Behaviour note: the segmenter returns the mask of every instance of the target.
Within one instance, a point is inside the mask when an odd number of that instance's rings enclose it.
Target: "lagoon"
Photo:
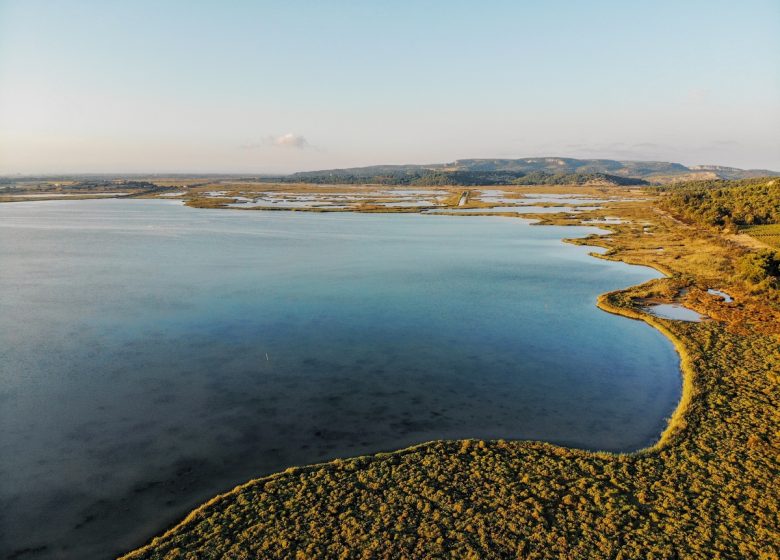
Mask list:
[[[136,547],[203,501],[246,480],[291,466],[399,448],[434,439],[474,438],[537,439],[590,449],[630,452],[655,442],[680,397],[679,361],[671,343],[646,323],[605,313],[594,306],[598,294],[661,276],[651,269],[591,258],[589,248],[565,244],[560,239],[604,231],[589,227],[532,226],[521,218],[395,214],[313,213],[192,209],[171,200],[70,200],[0,204],[0,509],[0,558],[27,549],[18,558],[107,558]]]

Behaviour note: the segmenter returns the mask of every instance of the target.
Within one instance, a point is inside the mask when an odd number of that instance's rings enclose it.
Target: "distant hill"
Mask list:
[[[703,165],[687,167],[679,163],[644,161],[623,161],[604,159],[583,159],[548,157],[535,158],[507,159],[461,159],[451,163],[423,165],[386,165],[301,172],[285,176],[281,180],[293,182],[328,183],[370,183],[408,185],[432,185],[563,184],[633,185],[707,179],[738,179],[762,176],[780,176],[780,172],[765,170],[745,170],[729,167],[710,165]]]
[[[774,171],[763,169],[757,169],[745,170],[737,168],[712,165],[699,165],[695,166],[691,166],[690,169],[697,172],[709,172],[715,174],[718,178],[725,179],[744,179],[756,177],[780,176],[780,173]]]

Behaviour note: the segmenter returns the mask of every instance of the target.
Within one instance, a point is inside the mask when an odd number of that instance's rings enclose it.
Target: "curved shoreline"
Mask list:
[[[647,313],[641,313],[629,308],[616,307],[609,302],[609,296],[622,292],[622,290],[600,295],[596,305],[606,312],[632,319],[644,321],[659,331],[670,340],[680,358],[680,369],[682,384],[680,400],[668,420],[666,427],[661,433],[656,443],[648,447],[635,451],[629,454],[645,454],[659,451],[664,447],[672,444],[675,437],[679,435],[683,427],[684,418],[693,397],[694,386],[693,381],[694,371],[690,363],[691,357],[687,350],[683,341],[664,325],[657,321],[655,317]]]
[[[682,382],[681,397],[665,428],[661,433],[657,442],[650,446],[634,451],[625,453],[591,450],[564,446],[541,440],[477,440],[473,439],[451,440],[433,440],[392,451],[332,460],[326,462],[290,467],[280,472],[250,480],[214,497],[191,511],[185,518],[154,538],[147,544],[124,555],[120,556],[118,560],[129,559],[154,548],[158,542],[164,540],[186,526],[214,506],[252,487],[262,485],[285,476],[313,471],[330,466],[361,461],[378,461],[415,452],[437,443],[490,442],[506,441],[509,445],[519,445],[530,444],[548,446],[553,450],[561,449],[578,454],[597,457],[625,455],[644,455],[657,452],[674,443],[675,437],[681,437],[681,425],[691,400],[693,391],[692,372],[689,363],[689,356],[683,343],[666,328],[638,312],[634,314],[625,309],[613,306],[605,300],[609,295],[622,292],[622,290],[600,294],[597,306],[606,312],[632,319],[645,321],[661,332],[671,341],[680,357],[680,370]]]
[[[547,446],[554,453],[559,449],[585,457],[634,456],[644,456],[658,453],[675,442],[685,427],[685,417],[692,399],[694,388],[694,371],[690,364],[690,356],[683,341],[664,325],[662,321],[650,314],[640,312],[630,307],[619,307],[609,300],[614,297],[657,281],[650,281],[600,294],[595,305],[602,311],[629,319],[643,321],[663,334],[672,344],[680,359],[679,372],[682,383],[680,398],[665,427],[653,444],[631,452],[614,452],[584,449],[551,443],[543,440],[522,439],[514,440],[479,440],[475,439],[431,440],[396,450],[362,455],[316,463],[289,467],[285,470],[244,482],[223,493],[216,495],[191,511],[182,519],[141,547],[120,556],[120,560],[129,559],[153,549],[159,543],[205,514],[212,508],[244,491],[287,476],[311,472],[330,467],[361,462],[366,464],[404,456],[438,444],[456,444],[464,442],[503,443],[514,446]],[[660,272],[668,279],[673,273],[653,264],[628,262],[622,259],[613,259],[597,253],[588,253],[591,257],[620,262],[633,266],[646,266]],[[587,242],[595,240],[586,236],[581,238],[561,238],[561,242],[584,246],[590,245],[599,246]],[[570,223],[564,225],[582,227],[600,227],[599,224]],[[563,225],[541,221],[535,225]],[[518,218],[528,220],[527,215],[517,214]]]
[[[680,359],[680,370],[682,385],[680,398],[677,405],[668,420],[665,428],[660,434],[657,441],[648,447],[634,451],[627,454],[645,454],[658,451],[663,447],[671,444],[674,437],[681,429],[685,414],[691,401],[694,388],[693,383],[694,370],[690,363],[690,355],[685,347],[684,342],[660,321],[658,317],[646,312],[640,312],[630,307],[619,307],[610,303],[610,298],[617,295],[633,289],[640,288],[646,283],[598,295],[597,304],[598,308],[608,313],[635,320],[643,321],[663,334],[672,344]],[[611,259],[607,255],[596,253],[590,253],[591,257],[607,260],[621,262],[634,266],[647,266],[656,270],[667,279],[673,277],[673,272],[656,263],[631,263],[621,259]],[[572,240],[577,246],[585,244]],[[571,242],[567,238],[564,242]]]

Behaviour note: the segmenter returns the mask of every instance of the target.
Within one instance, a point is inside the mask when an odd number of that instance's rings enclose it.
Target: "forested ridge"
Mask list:
[[[741,179],[760,176],[776,176],[780,173],[768,170],[748,170],[719,166],[696,166],[688,167],[678,163],[655,161],[623,161],[604,159],[580,159],[561,157],[535,157],[527,158],[460,159],[449,163],[421,165],[415,164],[383,165],[299,172],[267,179],[276,181],[312,183],[436,184],[469,185],[518,184],[530,185],[545,184],[582,184],[595,181],[607,181],[619,185],[663,183],[673,180],[700,178]]]

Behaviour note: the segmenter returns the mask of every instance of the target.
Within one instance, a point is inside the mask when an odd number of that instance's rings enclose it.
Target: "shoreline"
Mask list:
[[[146,544],[119,557],[119,560],[129,560],[152,549],[160,542],[173,535],[226,500],[239,495],[243,492],[287,476],[297,475],[351,463],[370,463],[404,456],[441,444],[452,445],[470,442],[477,445],[481,442],[493,444],[548,446],[553,453],[561,450],[588,457],[599,457],[642,456],[658,453],[675,442],[684,428],[684,417],[688,409],[694,389],[693,379],[694,373],[690,365],[690,357],[683,341],[652,315],[612,304],[610,298],[657,281],[651,280],[644,283],[600,294],[595,305],[602,311],[629,319],[643,321],[663,334],[671,343],[680,359],[678,372],[681,380],[681,391],[680,398],[672,413],[667,419],[666,426],[651,445],[629,452],[617,452],[584,449],[538,440],[527,439],[509,440],[498,439],[480,440],[476,439],[430,440],[392,451],[374,453],[297,466],[292,466],[282,471],[251,479],[215,496],[189,512],[182,520],[169,527]],[[603,247],[589,242],[600,237],[605,239],[614,232],[600,224],[586,223],[544,223],[549,215],[538,215],[530,220],[525,215],[512,214],[500,216],[535,222],[528,225],[559,225],[600,228],[610,232],[597,237],[561,238],[561,242],[584,246]],[[666,279],[672,276],[670,272],[652,264],[627,262],[621,259],[613,259],[592,251],[589,256],[619,262],[634,266],[647,266],[661,273]],[[495,214],[476,214],[438,213],[438,215],[491,216]],[[273,210],[295,210],[278,208]],[[375,213],[356,211],[352,211],[358,213]],[[586,219],[585,215],[576,217]]]
[[[680,375],[682,382],[681,398],[656,442],[647,447],[628,452],[615,452],[599,450],[589,450],[576,447],[570,447],[541,440],[524,439],[516,440],[495,439],[483,440],[475,439],[431,440],[392,451],[375,453],[298,466],[292,466],[282,471],[253,479],[235,486],[231,489],[215,496],[189,512],[186,517],[155,537],[148,543],[121,556],[116,560],[130,560],[136,556],[154,548],[158,541],[162,541],[198,518],[220,503],[256,486],[261,486],[283,477],[315,471],[323,468],[351,463],[379,461],[410,454],[438,444],[460,444],[467,442],[477,444],[481,442],[493,444],[502,443],[512,445],[532,444],[536,446],[549,446],[554,453],[558,449],[588,456],[599,457],[644,455],[659,452],[665,447],[674,443],[674,438],[681,436],[680,432],[684,428],[681,424],[692,397],[693,385],[691,378],[693,374],[689,367],[689,357],[682,342],[661,324],[655,324],[638,313],[634,316],[623,309],[613,306],[606,300],[607,296],[620,292],[620,290],[599,295],[597,306],[603,311],[630,319],[645,321],[666,336],[673,345],[680,359]]]
[[[771,384],[780,382],[780,302],[774,293],[752,293],[734,279],[734,263],[744,249],[712,230],[690,227],[661,212],[648,200],[618,201],[575,216],[560,214],[509,216],[531,225],[560,225],[597,228],[598,233],[572,238],[553,236],[562,242],[591,248],[587,256],[651,268],[665,276],[597,295],[596,308],[611,314],[645,322],[670,341],[679,358],[680,396],[655,437],[640,449],[609,452],[532,439],[476,439],[430,440],[393,450],[294,466],[243,482],[204,501],[166,529],[118,558],[178,559],[253,554],[260,557],[294,555],[327,557],[371,551],[405,557],[438,556],[449,550],[460,557],[511,556],[521,549],[527,558],[544,558],[554,555],[643,558],[650,549],[660,556],[771,557],[780,541],[780,532],[773,521],[779,513],[780,495],[769,484],[780,475],[780,463],[776,459],[776,411],[780,406],[780,397]],[[640,301],[679,302],[713,319],[699,323],[684,323],[644,313]],[[626,220],[615,223],[593,223],[593,219],[617,213]],[[358,541],[343,540],[344,519],[349,519],[349,534],[362,535]],[[730,302],[711,294],[711,288],[724,289],[734,298]],[[430,502],[433,511],[410,508],[409,501]],[[479,526],[479,541],[471,537],[474,526]],[[434,539],[427,531],[447,530]],[[290,531],[302,523],[311,529]],[[399,534],[393,522],[407,527]],[[381,508],[374,500],[383,495]]]

